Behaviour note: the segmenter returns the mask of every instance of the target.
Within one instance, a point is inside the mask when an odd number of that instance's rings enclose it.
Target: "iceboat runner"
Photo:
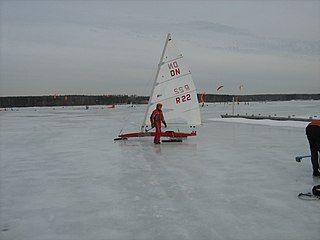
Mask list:
[[[155,132],[153,128],[151,128],[150,116],[158,103],[163,104],[163,113],[169,129],[176,129],[179,131],[166,131],[162,128],[161,136],[173,141],[180,141],[184,138],[197,135],[195,127],[201,125],[201,120],[197,92],[189,69],[186,65],[183,57],[172,41],[170,32],[167,36],[163,51],[158,66],[156,75],[144,118],[139,132],[125,133],[120,133],[115,140],[122,140],[130,138],[151,137],[155,137]],[[188,130],[182,132],[178,129],[187,129]]]

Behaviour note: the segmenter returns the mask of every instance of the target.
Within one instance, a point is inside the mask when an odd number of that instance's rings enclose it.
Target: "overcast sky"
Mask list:
[[[177,46],[184,56],[193,76],[198,92],[216,93],[216,88],[220,85],[224,86],[221,93],[230,94],[289,93],[320,93],[320,1],[168,1],[129,1],[55,0],[32,1],[0,0],[0,96],[71,94],[126,94],[149,95],[166,37],[169,31]]]

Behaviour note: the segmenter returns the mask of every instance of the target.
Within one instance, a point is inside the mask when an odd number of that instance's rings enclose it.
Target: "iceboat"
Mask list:
[[[168,128],[162,128],[161,137],[166,137],[170,141],[181,141],[185,138],[197,135],[196,127],[201,125],[201,119],[197,91],[189,69],[185,63],[183,55],[181,53],[176,47],[169,32],[167,36],[160,60],[145,114],[140,131],[128,133],[121,133],[113,140],[126,140],[130,138],[152,137],[155,136],[155,129],[151,128],[150,116],[158,103],[163,105],[162,109]]]

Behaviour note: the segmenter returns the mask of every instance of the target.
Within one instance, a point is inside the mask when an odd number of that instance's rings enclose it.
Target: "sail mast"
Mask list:
[[[169,40],[170,42],[171,38],[171,34],[169,33],[168,33],[164,47],[162,53],[159,64],[158,65],[157,72],[154,81],[151,93],[149,99],[146,112],[144,117],[143,122],[141,126],[141,132],[145,131],[146,129],[146,124],[145,126],[147,115],[148,114],[151,101],[151,97],[153,94],[156,84],[157,80],[160,70],[161,67],[163,63],[163,60],[166,49]]]

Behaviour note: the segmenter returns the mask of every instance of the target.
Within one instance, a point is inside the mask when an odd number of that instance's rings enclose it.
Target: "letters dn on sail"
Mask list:
[[[178,63],[175,61],[173,62],[168,64],[168,69],[169,67],[171,77],[175,76],[180,74],[180,71]]]

